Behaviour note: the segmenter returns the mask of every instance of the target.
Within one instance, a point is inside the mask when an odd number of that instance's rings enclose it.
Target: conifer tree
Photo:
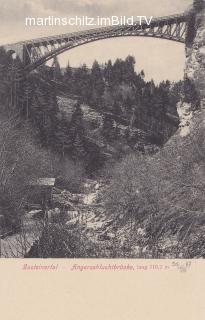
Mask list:
[[[72,117],[70,123],[70,128],[69,133],[70,131],[70,137],[72,142],[73,152],[74,155],[83,155],[85,154],[85,150],[84,145],[85,140],[84,136],[85,132],[83,121],[83,113],[79,102],[75,105],[75,109],[72,115]]]
[[[69,91],[72,91],[73,87],[73,78],[72,80],[73,74],[71,66],[70,68],[69,60],[68,62],[64,76],[64,81],[66,85],[67,86]]]
[[[110,60],[108,60],[108,62],[105,66],[104,70],[104,74],[105,80],[108,86],[111,86],[113,81],[113,70],[112,61]]]
[[[53,76],[54,80],[61,80],[62,78],[62,76],[60,64],[56,55],[53,60],[52,69],[53,67]]]
[[[95,90],[98,97],[99,98],[101,98],[103,94],[105,86],[104,85],[103,74],[98,62],[96,61],[94,61],[91,72],[91,82],[93,90]]]
[[[12,61],[12,57],[7,54],[3,48],[4,47],[0,47],[0,100],[1,104],[6,105],[7,108],[9,105],[10,99],[11,81],[9,74],[9,66],[11,65]]]
[[[194,0],[193,2],[193,6],[196,11],[199,11],[203,9],[204,7],[204,0]]]
[[[115,137],[115,133],[114,120],[110,114],[105,114],[103,118],[103,122],[102,131],[103,135],[108,141],[112,141]]]
[[[63,114],[61,119],[60,120],[59,119],[55,128],[55,134],[54,141],[53,145],[55,150],[60,154],[63,159],[67,153],[68,155],[71,150],[72,145],[70,137],[69,128],[69,124],[64,114]]]
[[[122,112],[119,102],[115,100],[113,105],[112,108],[112,112],[113,114],[118,116],[122,114]]]

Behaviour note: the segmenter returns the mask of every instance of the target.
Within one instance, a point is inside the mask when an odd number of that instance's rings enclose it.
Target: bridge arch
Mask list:
[[[160,39],[169,40],[181,43],[184,43],[184,41],[173,38],[160,36],[154,35],[139,35],[141,34],[135,35],[130,34],[128,35],[116,35],[108,38],[104,38],[92,39],[88,41],[78,43],[74,44],[71,46],[68,44],[57,49],[55,49],[50,52],[42,57],[38,57],[40,58],[36,61],[35,61],[30,65],[26,66],[26,68],[25,69],[30,71],[38,67],[46,62],[63,53],[67,51],[71,50],[80,46],[95,42],[107,39],[123,37],[131,37],[135,36],[140,37],[146,37]]]
[[[25,72],[29,72],[58,55],[64,52],[72,49],[92,42],[113,38],[133,36],[144,37],[149,37],[174,41],[184,43],[185,41],[187,26],[187,14],[179,14],[179,15],[157,18],[153,19],[149,25],[145,23],[141,25],[137,23],[133,25],[114,26],[88,30],[72,33],[26,41],[7,46],[8,49],[17,52],[25,67]]]

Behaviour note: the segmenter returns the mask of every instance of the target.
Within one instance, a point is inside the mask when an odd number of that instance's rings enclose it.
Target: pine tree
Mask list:
[[[110,60],[108,60],[108,62],[105,66],[104,70],[104,74],[105,80],[108,86],[111,86],[113,81],[113,70],[112,61]]]
[[[199,11],[203,9],[204,7],[204,0],[194,0],[193,2],[193,6],[196,11]]]
[[[143,80],[145,77],[145,75],[144,70],[141,70],[140,75]]]
[[[66,78],[68,80],[72,78],[72,73],[73,75],[72,68],[70,67],[69,60],[68,62],[64,76],[66,81]]]
[[[135,58],[132,56],[128,56],[125,60],[123,64],[124,64],[124,71],[122,77],[122,79],[125,83],[132,84],[134,80],[135,76]]]
[[[85,157],[86,156],[86,152],[84,144],[84,140],[79,132],[77,132],[73,142],[74,151],[74,155],[76,158],[80,158],[80,159]]]
[[[114,101],[114,103],[112,107],[112,113],[115,115],[119,116],[123,113],[122,112],[120,105],[118,101]]]
[[[73,87],[73,77],[72,79],[73,75],[72,68],[70,67],[69,60],[68,62],[64,76],[64,82],[68,88],[69,91],[72,91]]]
[[[61,68],[58,60],[57,56],[54,56],[53,61],[52,67],[53,69],[53,75],[54,81],[59,80],[63,79],[62,78]]]
[[[96,104],[100,102],[105,89],[105,85],[103,77],[103,73],[100,67],[98,62],[96,61],[94,61],[91,72],[91,83],[92,89],[95,93],[96,94],[96,98],[94,100],[94,96],[92,96],[93,103]]]
[[[125,109],[126,117],[129,118],[129,117],[132,113],[133,105],[133,99],[129,96],[131,95],[128,95],[125,101],[124,106],[125,104]]]
[[[103,136],[109,141],[112,141],[115,137],[115,133],[114,120],[110,114],[105,114],[103,118],[103,122],[102,131]]]
[[[189,78],[185,78],[184,83],[184,98],[185,102],[190,103],[194,106],[194,105],[197,106],[198,104],[199,98],[199,94],[196,88],[194,83]]]
[[[56,128],[58,108],[56,98],[55,87],[48,85],[43,85],[43,86],[39,84],[35,91],[30,111],[32,120],[33,123],[39,133],[39,136],[42,143],[47,146],[52,146],[54,138],[54,133]]]
[[[113,65],[112,71],[113,77],[113,84],[112,82],[113,86],[115,86],[121,84],[123,79],[124,71],[123,61],[121,59],[117,58]]]
[[[80,68],[76,69],[73,75],[73,93],[80,97],[81,97],[84,102],[88,102],[89,100],[91,87],[90,82],[90,76],[86,64],[83,64]]]
[[[83,113],[79,102],[75,105],[75,109],[72,115],[72,117],[70,123],[70,131],[69,129],[70,137],[72,142],[73,154],[76,156],[84,156],[85,154],[84,141],[85,143],[85,131],[83,121]]]
[[[29,79],[30,78],[27,78],[20,82],[18,90],[18,108],[20,115],[28,120],[30,117],[30,109],[32,101],[32,97],[35,89],[34,89],[33,85]]]
[[[2,105],[2,107],[7,107],[9,106],[10,96],[10,90],[11,80],[9,74],[9,67],[12,61],[12,58],[8,56],[3,48],[4,47],[0,47],[0,101]]]
[[[61,119],[59,120],[58,121],[54,132],[55,132],[54,144],[54,149],[60,154],[63,159],[67,153],[68,154],[71,150],[72,144],[69,131],[69,124],[64,114],[63,114]]]

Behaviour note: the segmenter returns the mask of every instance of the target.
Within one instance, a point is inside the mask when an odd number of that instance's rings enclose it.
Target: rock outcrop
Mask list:
[[[194,119],[196,117],[198,118],[200,111],[200,117],[202,117],[203,111],[205,108],[205,4],[202,9],[195,12],[192,12],[191,17],[192,29],[194,26],[195,30],[192,33],[193,39],[191,39],[191,43],[187,43],[185,48],[186,58],[185,70],[184,74],[186,79],[193,85],[199,97],[200,103],[196,111],[196,105],[195,105],[189,101],[186,101],[186,98],[178,104],[177,108],[180,120],[180,123],[178,132],[181,137],[185,137],[195,130]],[[192,92],[188,92],[192,99],[191,93]]]
[[[185,76],[189,79],[194,82],[195,86],[198,91],[202,100],[203,99],[205,98],[205,79],[204,81],[205,75],[205,8],[203,8],[200,12],[196,13],[195,14],[195,18],[193,15],[193,19],[195,19],[195,29],[196,30],[194,39],[192,40],[192,44],[187,46],[186,47],[186,57]]]

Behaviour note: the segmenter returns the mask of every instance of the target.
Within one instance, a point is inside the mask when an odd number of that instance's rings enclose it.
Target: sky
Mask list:
[[[103,17],[113,15],[130,17],[131,16],[143,15],[157,17],[183,12],[191,5],[192,0],[19,0],[0,0],[0,21],[1,25],[0,32],[0,44],[16,42],[22,40],[80,30],[80,27],[64,27],[60,26],[40,27],[25,27],[25,17],[46,17],[50,16],[61,17],[85,16],[94,17],[98,15]],[[124,58],[130,54],[134,56],[136,60],[136,69],[145,71],[147,80],[152,78],[157,82],[166,79],[174,81],[181,79],[183,75],[184,64],[185,60],[184,45],[171,41],[139,37],[122,38],[110,39],[99,41],[76,48],[57,57],[64,68],[69,60],[71,66],[75,67],[85,63],[90,67],[95,59],[102,63],[110,59],[114,61],[117,57]]]

